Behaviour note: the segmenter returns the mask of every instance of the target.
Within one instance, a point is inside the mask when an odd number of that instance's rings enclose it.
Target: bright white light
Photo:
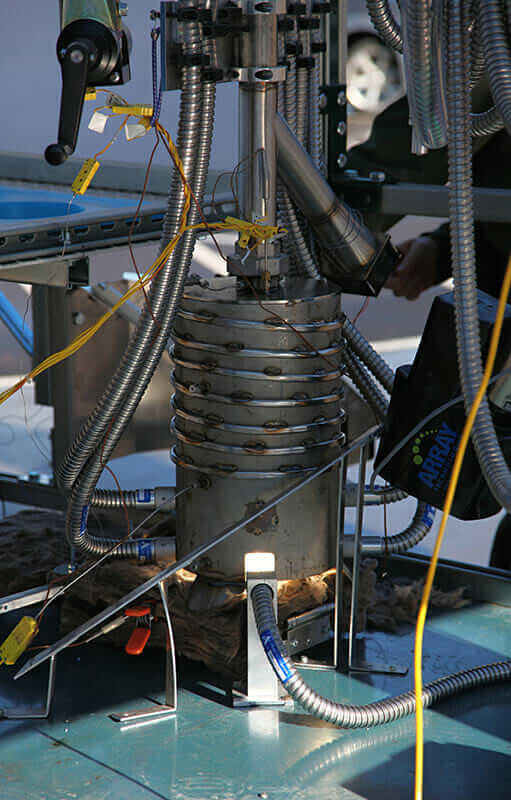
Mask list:
[[[245,572],[247,575],[251,573],[261,573],[266,572],[270,573],[275,572],[275,557],[274,553],[259,553],[245,553]]]

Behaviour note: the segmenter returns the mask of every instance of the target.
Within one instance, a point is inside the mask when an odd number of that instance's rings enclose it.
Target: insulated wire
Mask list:
[[[457,451],[442,512],[442,518],[427,574],[419,610],[416,628],[414,661],[415,683],[416,718],[415,788],[414,793],[415,800],[423,800],[423,776],[424,746],[422,692],[423,691],[422,660],[423,635],[428,606],[447,520],[451,509],[464,457],[474,422],[481,402],[485,394],[492,374],[500,338],[507,301],[511,285],[511,256],[510,254],[500,294],[497,312],[482,380],[464,426]]]
[[[211,223],[203,222],[187,227],[186,222],[192,199],[192,193],[184,174],[182,163],[176,148],[169,134],[158,122],[156,128],[164,137],[170,153],[183,180],[183,188],[186,198],[179,231],[173,238],[143,275],[126,292],[99,320],[80,334],[67,346],[49,356],[10,388],[0,393],[0,405],[4,402],[30,380],[36,377],[54,365],[59,363],[75,353],[89,341],[97,332],[118,310],[129,299],[140,289],[148,285],[163,267],[182,236],[188,230],[237,230],[245,233],[243,225],[237,221]],[[255,235],[257,236],[257,223],[252,223]]]

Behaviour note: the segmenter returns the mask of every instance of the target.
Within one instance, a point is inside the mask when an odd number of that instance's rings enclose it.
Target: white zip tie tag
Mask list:
[[[88,128],[93,131],[100,134],[104,133],[105,127],[108,120],[108,116],[97,111],[95,111],[92,116],[88,125]]]

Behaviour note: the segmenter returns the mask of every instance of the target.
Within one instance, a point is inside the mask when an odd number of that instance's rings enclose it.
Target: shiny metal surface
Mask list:
[[[323,282],[305,281],[294,283],[292,292],[285,286],[259,304],[252,295],[231,286],[192,287],[186,292],[177,318],[174,351],[175,414],[173,426],[177,442],[172,457],[177,465],[177,486],[184,488],[203,472],[211,483],[202,503],[184,499],[177,506],[177,553],[185,553],[272,496],[275,484],[285,486],[294,476],[320,466],[344,444],[341,375],[341,346],[336,325],[340,315],[339,295]],[[334,474],[322,476],[314,486],[305,488],[292,502],[284,503],[254,526],[248,526],[238,535],[235,547],[232,542],[216,548],[194,565],[202,575],[241,577],[244,552],[261,549],[279,553],[279,579],[318,573],[332,564],[338,482]],[[308,347],[293,327],[316,325],[306,333]]]
[[[349,207],[338,199],[309,156],[282,117],[277,114],[275,120],[275,134],[277,142],[277,161],[278,173],[294,201],[305,216],[316,234],[323,250],[328,257],[338,260],[347,272],[359,273],[361,269],[369,264],[378,252],[379,246],[374,236]]]

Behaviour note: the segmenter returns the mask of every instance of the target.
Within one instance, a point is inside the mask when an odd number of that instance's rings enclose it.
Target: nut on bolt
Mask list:
[[[385,172],[381,171],[373,171],[369,173],[369,176],[370,180],[376,183],[384,183],[386,179],[386,175]]]
[[[337,96],[337,105],[342,106],[346,105],[347,100],[346,93],[344,90],[340,90]]]
[[[346,166],[348,160],[346,155],[342,153],[338,155],[337,162],[338,167],[342,169]]]
[[[319,97],[319,106],[320,110],[324,110],[326,108],[327,104],[327,96],[323,93],[321,93]]]
[[[342,121],[340,121],[337,126],[337,134],[341,135],[341,136],[345,134],[347,129],[346,122]]]

